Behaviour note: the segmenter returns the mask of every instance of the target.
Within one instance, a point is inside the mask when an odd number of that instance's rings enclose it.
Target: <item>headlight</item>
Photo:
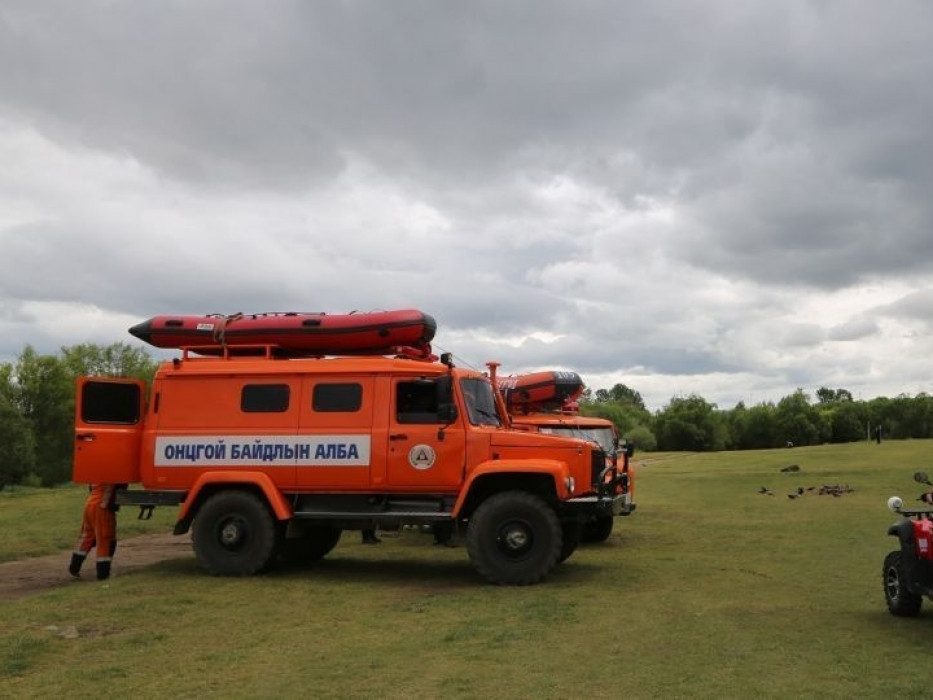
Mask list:
[[[565,485],[569,493],[573,493],[575,486],[575,482],[573,477],[568,476],[565,480]]]
[[[902,498],[896,496],[892,496],[887,500],[887,505],[890,510],[894,512],[899,512],[903,504]]]

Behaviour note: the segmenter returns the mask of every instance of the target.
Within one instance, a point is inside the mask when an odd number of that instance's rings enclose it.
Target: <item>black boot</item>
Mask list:
[[[101,581],[109,578],[111,571],[111,561],[96,561],[97,580]]]
[[[82,553],[77,553],[72,553],[71,561],[68,568],[69,573],[75,578],[80,578],[80,571],[85,559],[86,555]]]

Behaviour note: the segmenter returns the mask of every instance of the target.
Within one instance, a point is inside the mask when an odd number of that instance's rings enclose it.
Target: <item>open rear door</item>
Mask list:
[[[133,483],[139,481],[139,461],[145,402],[145,382],[140,380],[93,377],[82,377],[77,380],[73,478],[75,482]]]

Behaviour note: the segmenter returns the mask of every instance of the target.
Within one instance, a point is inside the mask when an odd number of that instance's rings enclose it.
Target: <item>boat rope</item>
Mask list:
[[[214,325],[213,336],[214,341],[222,346],[226,346],[225,337],[225,333],[227,326],[231,323],[244,317],[243,312],[238,312],[233,314],[220,317],[219,322]]]

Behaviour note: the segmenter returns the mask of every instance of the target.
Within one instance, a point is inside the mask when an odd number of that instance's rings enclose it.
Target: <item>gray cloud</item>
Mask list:
[[[892,353],[926,351],[930,326],[926,290],[933,287],[933,91],[933,8],[919,0],[859,6],[799,1],[784,3],[471,3],[468,8],[422,1],[313,4],[298,2],[14,2],[0,8],[0,239],[0,358],[14,356],[27,341],[52,350],[70,340],[112,342],[128,322],[161,313],[303,310],[338,312],[416,306],[438,316],[440,340],[474,363],[496,355],[516,371],[558,364],[611,382],[637,376],[660,406],[667,391],[700,392],[726,405],[750,386],[756,396],[849,378],[865,393],[915,391],[923,373]],[[83,320],[75,329],[50,319],[61,314]]]

